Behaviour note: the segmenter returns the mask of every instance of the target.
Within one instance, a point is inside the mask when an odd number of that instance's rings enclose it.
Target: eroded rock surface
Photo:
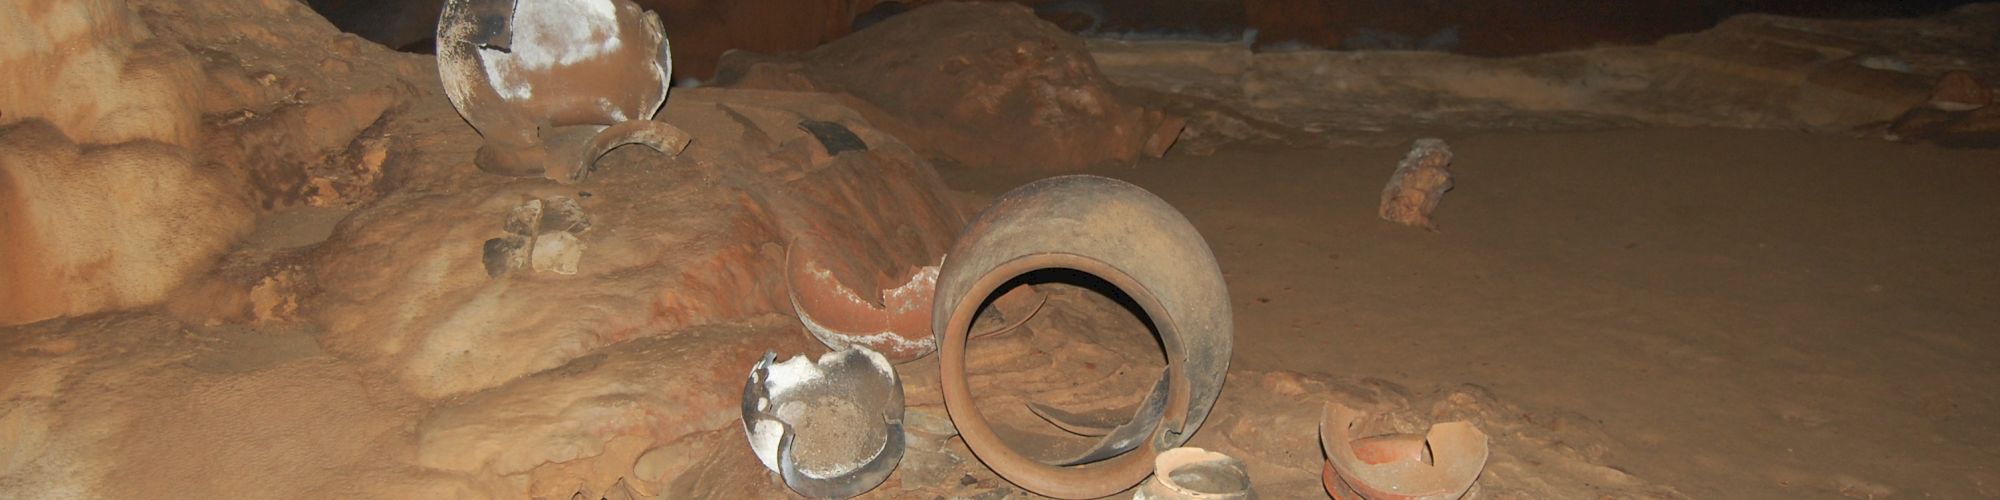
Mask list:
[[[26,323],[55,317],[146,306],[162,300],[187,277],[204,272],[234,239],[250,229],[250,211],[247,201],[228,184],[196,168],[190,150],[147,140],[105,145],[75,144],[47,122],[31,121],[0,129],[0,233],[7,235],[0,239],[0,324]]]
[[[192,10],[176,2],[15,2],[0,10],[0,22],[25,28],[0,35],[0,58],[10,67],[37,69],[0,75],[0,125],[7,135],[0,201],[8,207],[4,231],[15,236],[0,245],[0,325],[156,304],[188,286],[223,296],[248,295],[249,287],[208,282],[203,274],[251,230],[262,209],[358,203],[372,198],[393,141],[367,132],[405,96],[416,94],[407,82],[411,56],[399,56],[339,32],[294,2],[229,2]],[[241,315],[234,310],[200,312],[212,316]]]
[[[471,474],[530,477],[529,491],[538,496],[562,497],[581,488],[604,489],[623,477],[652,483],[682,471],[663,466],[650,477],[633,477],[640,452],[704,431],[738,428],[743,380],[752,364],[767,350],[796,353],[818,348],[788,316],[765,316],[734,326],[701,327],[670,336],[643,338],[608,347],[554,369],[516,380],[498,388],[439,406],[418,427],[417,463],[426,467]],[[745,446],[739,439],[714,444],[720,446]]]
[[[0,399],[0,496],[15,498],[97,498],[140,497],[216,498],[266,495],[276,497],[417,497],[502,496],[500,490],[483,490],[465,478],[424,471],[396,457],[409,456],[414,448],[402,434],[418,413],[415,399],[367,372],[320,351],[308,329],[255,330],[238,326],[192,327],[158,315],[113,315],[0,329]]]
[[[1211,151],[1220,144],[1242,140],[1297,144],[1400,142],[1410,137],[1383,137],[1396,130],[1567,130],[1649,126],[1803,129],[1832,133],[1870,133],[1928,98],[1938,76],[1960,70],[1990,82],[2000,66],[1989,50],[2000,36],[2000,8],[1975,4],[1930,18],[1871,21],[1811,20],[1758,15],[1737,16],[1705,32],[1669,37],[1651,46],[1601,48],[1522,57],[1489,59],[1434,52],[1251,51],[1245,43],[1092,40],[1090,50],[1107,77],[1115,83],[1154,92],[1174,111],[1191,117],[1182,143],[1189,152]]]
[[[13,69],[0,76],[0,190],[0,264],[0,326],[157,303],[186,277],[204,270],[237,237],[249,229],[250,209],[225,176],[199,169],[198,141],[201,135],[199,65],[183,46],[157,36],[121,0],[79,2],[29,1],[0,5],[0,24],[17,27],[0,36],[0,64]]]
[[[1099,71],[1080,39],[1036,17],[1030,9],[1015,5],[974,3],[943,3],[919,8],[792,58],[736,53],[724,58],[716,83],[724,86],[838,92],[875,124],[928,155],[975,167],[1002,167],[1061,172],[1109,162],[1126,162],[1164,152],[1179,132],[1179,121],[1120,96]]]
[[[942,198],[943,186],[915,154],[825,95],[698,88],[675,93],[662,117],[696,137],[682,157],[671,159],[635,151],[606,159],[594,181],[574,186],[480,179],[448,191],[408,190],[356,214],[316,256],[316,280],[324,290],[316,318],[328,326],[328,344],[337,351],[384,363],[422,395],[445,396],[491,387],[523,375],[557,366],[607,345],[696,325],[727,323],[765,314],[792,312],[781,274],[785,246],[801,238],[816,243],[841,262],[834,272],[856,290],[884,290],[892,275],[935,262],[963,218]],[[592,217],[591,230],[575,236],[589,248],[571,274],[519,273],[492,278],[484,266],[482,242],[508,234],[503,225],[510,212],[525,201],[559,196],[577,200]],[[807,119],[843,123],[869,145],[869,149],[832,155],[798,124]]]

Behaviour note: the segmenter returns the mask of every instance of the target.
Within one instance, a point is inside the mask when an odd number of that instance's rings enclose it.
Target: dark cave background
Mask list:
[[[1972,2],[1961,0],[1620,0],[1187,0],[1167,2],[1144,0],[1013,0],[1034,8],[1039,16],[1075,33],[1102,36],[1246,41],[1261,50],[1314,49],[1356,50],[1385,49],[1448,51],[1467,55],[1502,57],[1613,45],[1647,44],[1669,35],[1700,31],[1738,14],[1758,14],[1847,19],[1923,16]],[[734,49],[780,53],[809,49],[902,12],[941,0],[802,0],[796,1],[634,0],[643,7],[660,13],[673,43],[678,79],[710,79],[720,53]],[[340,29],[401,51],[429,53],[440,0],[305,0]]]

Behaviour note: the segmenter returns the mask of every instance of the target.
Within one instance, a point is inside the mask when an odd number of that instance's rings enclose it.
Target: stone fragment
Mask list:
[[[301,289],[305,286],[303,279],[303,271],[295,266],[287,266],[261,278],[249,289],[250,315],[251,321],[256,323],[285,322],[297,321],[300,304]]]
[[[584,212],[580,204],[576,199],[559,195],[547,198],[539,221],[537,234],[545,234],[558,231],[580,236],[590,229],[591,223],[589,215]]]
[[[543,200],[535,199],[526,202],[510,210],[503,226],[506,231],[519,236],[532,237],[540,234],[540,230],[543,211]]]
[[[585,246],[575,235],[566,231],[556,231],[536,237],[531,259],[531,267],[538,272],[551,272],[564,275],[575,275]]]
[[[512,270],[527,266],[529,253],[528,244],[532,240],[526,237],[518,236],[506,236],[487,240],[483,245],[482,262],[488,276],[496,278],[503,275]]]
[[[511,270],[529,267],[538,272],[551,272],[567,275],[574,275],[585,246],[578,237],[590,228],[590,218],[576,199],[558,195],[542,199],[532,199],[510,209],[502,228],[512,235],[486,240],[482,260],[490,277],[498,277]]]
[[[896,470],[903,491],[945,487],[949,485],[949,481],[958,477],[958,468],[966,460],[951,445],[956,432],[944,410],[938,407],[905,409],[904,428],[906,439],[906,454]]]
[[[1972,75],[1963,71],[1950,71],[1940,77],[1932,93],[1928,105],[1947,111],[1964,111],[1981,108],[1990,105],[1994,99],[1992,90]]]
[[[347,206],[373,199],[378,195],[376,188],[384,173],[384,165],[389,156],[390,139],[378,136],[363,135],[357,137],[345,150],[331,157],[318,168],[307,167],[309,189],[305,189],[305,204],[316,207],[332,207]]]
[[[1834,131],[1852,127],[1856,124],[1877,123],[1889,120],[1914,106],[1923,105],[1932,83],[1925,78],[1908,72],[1877,68],[1864,64],[1867,58],[1850,58],[1823,65],[1809,72],[1805,83],[1796,94],[1797,103],[1793,108],[1796,117],[1815,129]]]
[[[1452,160],[1452,153],[1445,143],[1438,139],[1418,139],[1405,158],[1399,164],[1382,193],[1378,214],[1382,219],[1408,226],[1436,230],[1430,216],[1441,200],[1442,195],[1453,187],[1453,178],[1448,168]]]
[[[2000,147],[2000,107],[1989,106],[1963,111],[1948,111],[1932,106],[1918,106],[1912,108],[1890,124],[1885,131],[1885,138],[1898,141],[1931,143],[1949,147],[1974,148],[1991,148]]]

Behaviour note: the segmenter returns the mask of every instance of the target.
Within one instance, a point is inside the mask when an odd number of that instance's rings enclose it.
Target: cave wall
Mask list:
[[[1142,0],[1001,0],[1033,6],[1041,17],[1071,32],[1147,37],[1189,37],[1215,39],[1249,39],[1260,48],[1398,49],[1440,50],[1479,56],[1514,56],[1613,45],[1649,44],[1666,36],[1707,29],[1729,16],[1755,12],[1810,17],[1891,17],[1924,15],[1964,4],[1967,0],[1922,0],[1891,3],[1867,0],[1631,0],[1611,3],[1592,0],[1209,0],[1162,2]],[[636,0],[642,7],[660,12],[673,44],[678,79],[712,79],[721,53],[734,49],[773,53],[795,52],[813,48],[897,13],[939,0],[822,0],[783,2],[748,2],[720,0]],[[428,52],[441,0],[308,0],[310,5],[344,30],[399,50]]]

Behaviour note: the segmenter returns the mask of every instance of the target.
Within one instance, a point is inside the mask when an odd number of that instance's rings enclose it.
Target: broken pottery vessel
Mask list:
[[[1224,454],[1193,447],[1180,447],[1163,452],[1156,458],[1153,476],[1140,486],[1134,496],[1133,500],[1255,500],[1257,496],[1251,486],[1245,463],[1241,460]]]
[[[967,447],[1002,478],[1036,494],[1060,498],[1099,498],[1130,489],[1151,474],[1156,456],[1185,442],[1208,416],[1222,388],[1233,343],[1233,328],[1226,285],[1209,247],[1186,218],[1165,201],[1135,185],[1104,177],[1073,175],[1039,180],[1004,194],[966,226],[938,272],[931,319],[938,341],[941,391],[953,423]],[[1114,412],[1133,416],[1124,423],[1108,426],[1071,417],[1072,413],[1044,406],[1033,411],[1063,429],[1101,429],[1095,445],[1080,453],[1036,458],[994,430],[976,404],[967,375],[967,351],[977,313],[1000,288],[1022,274],[1043,269],[1069,269],[1102,278],[1127,296],[1154,322],[1168,364],[1138,405]]]
[[[565,183],[584,179],[597,157],[624,144],[641,144],[670,155],[679,153],[690,139],[684,131],[652,120],[667,96],[672,70],[671,56],[659,17],[626,0],[447,0],[436,31],[439,75],[454,107],[485,138],[474,162],[483,170],[503,175],[526,176],[541,175]]]
[[[884,481],[900,461],[904,447],[902,424],[904,405],[900,381],[888,359],[864,346],[828,353],[815,362],[800,355],[775,364],[776,352],[767,352],[754,367],[744,388],[742,408],[744,430],[755,453],[766,468],[780,474],[790,489],[813,498],[847,498],[865,493]]]
[[[1466,496],[1484,469],[1489,452],[1487,436],[1469,422],[1450,422],[1433,425],[1426,434],[1392,434],[1360,438],[1354,436],[1363,413],[1339,403],[1329,403],[1325,407],[1320,430],[1321,445],[1327,457],[1321,481],[1329,494],[1339,500],[1455,500]]]

